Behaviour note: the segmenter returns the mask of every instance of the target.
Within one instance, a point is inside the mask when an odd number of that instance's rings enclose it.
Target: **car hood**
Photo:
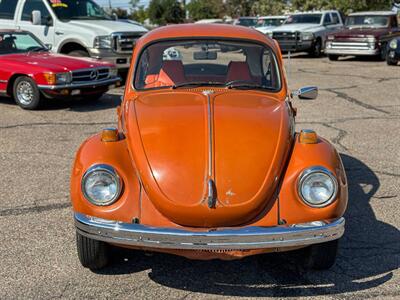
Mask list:
[[[91,20],[81,21],[73,20],[68,22],[68,24],[88,30],[97,33],[101,32],[102,35],[107,35],[116,32],[147,32],[148,30],[143,26],[126,22],[121,22],[109,20]],[[100,35],[99,33],[95,35]]]
[[[112,64],[107,63],[88,58],[77,58],[64,55],[50,53],[34,53],[14,54],[1,56],[0,59],[1,62],[9,62],[21,64],[26,64],[27,68],[34,67],[38,67],[44,69],[48,71],[58,72],[73,71],[79,69],[84,69],[96,67],[107,66],[112,66]]]
[[[265,34],[266,33],[277,27],[278,26],[263,26],[261,27],[255,27],[255,29]]]
[[[378,37],[387,33],[389,29],[385,28],[346,28],[334,34],[335,38],[350,38],[348,39],[355,38],[376,37]]]
[[[317,30],[322,27],[321,25],[317,24],[308,23],[305,23],[301,24],[284,24],[280,26],[273,29],[273,32],[298,32],[296,31],[304,32],[309,31],[313,32],[313,31]]]
[[[140,175],[144,188],[155,207],[165,216],[177,224],[188,226],[201,227],[232,226],[242,224],[254,218],[266,207],[272,207],[275,200],[273,196],[287,155],[290,142],[288,109],[286,104],[265,93],[238,91],[223,91],[207,96],[201,92],[185,91],[167,91],[143,95],[130,102],[128,116],[126,121],[130,152]],[[209,208],[208,201],[210,172],[214,182],[213,191],[217,200],[214,208]]]

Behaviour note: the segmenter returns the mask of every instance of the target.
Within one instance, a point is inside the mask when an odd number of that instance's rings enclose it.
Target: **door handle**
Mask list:
[[[64,33],[59,31],[56,31],[55,34],[58,35],[64,35]]]

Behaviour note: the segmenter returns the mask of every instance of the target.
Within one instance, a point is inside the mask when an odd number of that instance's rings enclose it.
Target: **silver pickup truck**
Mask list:
[[[301,13],[296,13],[289,16],[283,25],[273,29],[267,34],[277,40],[283,52],[307,52],[312,56],[319,57],[324,49],[327,36],[339,30],[343,27],[343,19],[338,11],[332,10],[334,11],[317,11]]]

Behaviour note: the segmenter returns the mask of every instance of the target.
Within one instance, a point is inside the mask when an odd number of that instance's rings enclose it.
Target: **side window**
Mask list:
[[[6,19],[13,20],[16,8],[18,1],[14,0],[0,0],[0,19]]]
[[[332,24],[332,20],[330,14],[328,13],[326,13],[324,17],[323,25],[324,24]]]
[[[24,21],[31,21],[32,16],[32,12],[36,10],[41,12],[42,22],[43,25],[51,16],[48,10],[42,0],[27,0],[25,3],[23,8],[21,20]]]
[[[337,13],[332,13],[332,24],[339,24],[339,17]]]

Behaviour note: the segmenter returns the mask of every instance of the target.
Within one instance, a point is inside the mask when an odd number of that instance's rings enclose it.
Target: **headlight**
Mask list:
[[[57,73],[56,76],[56,83],[59,84],[63,84],[70,83],[72,80],[71,73],[67,72],[69,73]]]
[[[298,186],[298,191],[301,198],[306,204],[312,207],[324,207],[328,205],[334,201],[337,194],[338,186],[337,180],[334,176],[330,171],[323,167],[313,167],[306,170],[300,175]]]
[[[95,165],[88,169],[84,175],[82,179],[81,187],[85,198],[93,204],[100,206],[104,206],[109,205],[113,203],[119,198],[122,188],[122,182],[116,171],[111,166],[107,165]]]
[[[309,33],[305,32],[306,33],[301,33],[301,40],[307,41],[312,40],[314,40],[314,35],[313,33]]]
[[[118,69],[116,67],[112,67],[111,69],[110,67],[109,73],[109,77],[117,77],[118,75]]]
[[[397,49],[398,45],[398,43],[396,39],[394,39],[390,41],[389,46],[391,49]]]
[[[43,73],[43,75],[47,83],[47,84],[51,85],[62,84],[66,84],[71,82],[72,81],[72,77],[70,72],[65,72],[67,73]]]
[[[94,48],[106,49],[110,49],[112,46],[112,40],[111,36],[96,36],[94,42]]]

